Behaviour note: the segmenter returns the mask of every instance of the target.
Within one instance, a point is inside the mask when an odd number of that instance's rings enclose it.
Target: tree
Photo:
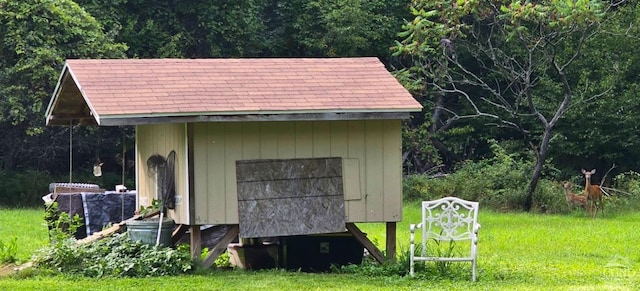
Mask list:
[[[0,148],[2,155],[2,166],[6,169],[15,169],[20,161],[26,158],[32,159],[36,168],[39,159],[56,151],[51,140],[39,143],[33,141],[50,138],[55,141],[61,136],[57,129],[44,129],[44,111],[54,88],[65,58],[99,57],[123,57],[126,45],[115,43],[102,31],[100,24],[75,3],[69,0],[46,0],[20,1],[0,0],[0,126],[3,132]],[[36,139],[31,138],[37,135],[44,135]]]
[[[554,129],[575,100],[598,99],[604,92],[589,92],[589,80],[582,77],[576,67],[586,44],[597,40],[609,7],[605,2],[593,0],[559,1],[522,1],[492,0],[488,1],[415,1],[411,8],[414,18],[404,26],[400,36],[404,38],[396,46],[396,55],[404,57],[408,66],[398,71],[399,78],[422,94],[421,98],[431,111],[432,132],[447,130],[457,124],[480,119],[492,126],[517,134],[535,156],[535,166],[525,196],[524,209],[531,210],[532,198],[545,163]]]
[[[118,40],[130,45],[129,57],[256,57],[273,56],[279,57],[292,56],[349,56],[366,55],[389,56],[388,48],[392,45],[396,27],[401,24],[402,3],[395,1],[373,0],[361,1],[349,0],[313,1],[261,1],[257,0],[225,1],[208,0],[204,1],[175,1],[125,0],[110,1],[100,0],[81,0],[76,1],[99,19]]]
[[[593,93],[606,91],[604,98],[580,100],[572,103],[570,108],[556,128],[557,135],[553,139],[549,157],[559,166],[578,176],[580,168],[588,169],[597,168],[596,179],[598,183],[604,173],[614,162],[617,166],[616,171],[637,170],[637,161],[640,157],[640,142],[635,134],[629,134],[637,131],[640,118],[636,113],[640,108],[640,82],[639,84],[640,69],[637,65],[640,59],[636,51],[640,44],[640,28],[636,25],[640,19],[640,3],[633,1],[616,7],[600,33],[597,41],[587,43],[583,50],[583,54],[574,73],[590,81],[590,89]],[[606,177],[610,178],[615,177],[615,172]]]
[[[392,45],[396,27],[402,23],[399,13],[398,4],[392,1],[372,0],[363,1],[353,0],[333,0],[331,1],[303,1],[300,13],[296,17],[293,23],[293,28],[298,32],[292,36],[305,55],[314,56],[361,56],[366,55],[387,56],[389,52],[388,48]]]
[[[250,0],[231,1],[199,0],[170,1],[146,0],[79,0],[78,3],[98,19],[117,40],[130,46],[128,57],[149,58],[167,57],[178,58],[234,57],[254,56],[264,51],[267,44],[264,40],[269,37],[265,32],[265,27],[260,16],[266,1]]]

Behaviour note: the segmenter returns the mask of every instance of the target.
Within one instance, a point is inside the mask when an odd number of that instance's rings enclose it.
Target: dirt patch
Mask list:
[[[17,267],[13,264],[7,264],[5,265],[1,265],[0,268],[0,277],[5,277],[16,273],[15,268]]]

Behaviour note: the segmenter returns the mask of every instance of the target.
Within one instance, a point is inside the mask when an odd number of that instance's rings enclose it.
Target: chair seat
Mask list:
[[[475,259],[472,257],[414,257],[413,261],[447,261],[451,262],[466,261],[472,261]]]

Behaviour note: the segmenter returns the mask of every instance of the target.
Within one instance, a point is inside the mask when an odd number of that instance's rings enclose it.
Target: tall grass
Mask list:
[[[361,273],[333,273],[315,274],[277,270],[261,271],[229,271],[215,270],[180,276],[134,279],[105,278],[100,280],[57,276],[16,277],[0,278],[0,290],[54,289],[73,290],[168,290],[243,290],[257,288],[276,290],[416,290],[420,289],[475,290],[640,290],[640,247],[637,242],[640,234],[637,229],[640,213],[636,212],[617,213],[610,211],[606,217],[593,219],[580,212],[562,215],[550,215],[519,213],[502,213],[489,210],[481,207],[479,220],[482,225],[480,232],[478,274],[478,282],[470,283],[470,267],[468,263],[457,263],[452,276],[440,277],[422,273],[418,278],[389,274],[372,276]],[[0,209],[0,234],[4,237],[18,237],[20,258],[25,261],[34,250],[47,243],[47,234],[41,210],[20,209],[16,210]],[[418,222],[420,214],[418,203],[407,203],[404,208],[404,220],[397,224],[399,257],[406,256],[404,252],[408,248],[409,224]],[[359,224],[360,228],[384,250],[385,224]]]

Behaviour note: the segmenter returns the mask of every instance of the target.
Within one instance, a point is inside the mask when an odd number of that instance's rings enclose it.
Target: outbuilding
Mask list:
[[[138,206],[148,206],[157,195],[158,181],[148,163],[151,156],[175,154],[175,206],[167,213],[176,223],[189,227],[193,254],[199,253],[200,225],[230,225],[228,237],[238,234],[243,238],[325,233],[347,230],[354,234],[373,255],[382,260],[381,254],[357,227],[356,223],[387,223],[386,249],[389,256],[395,256],[395,224],[402,220],[402,120],[423,108],[376,57],[352,58],[260,58],[238,59],[75,59],[66,61],[46,113],[46,125],[65,126],[80,124],[103,126],[136,126],[136,185]]]

